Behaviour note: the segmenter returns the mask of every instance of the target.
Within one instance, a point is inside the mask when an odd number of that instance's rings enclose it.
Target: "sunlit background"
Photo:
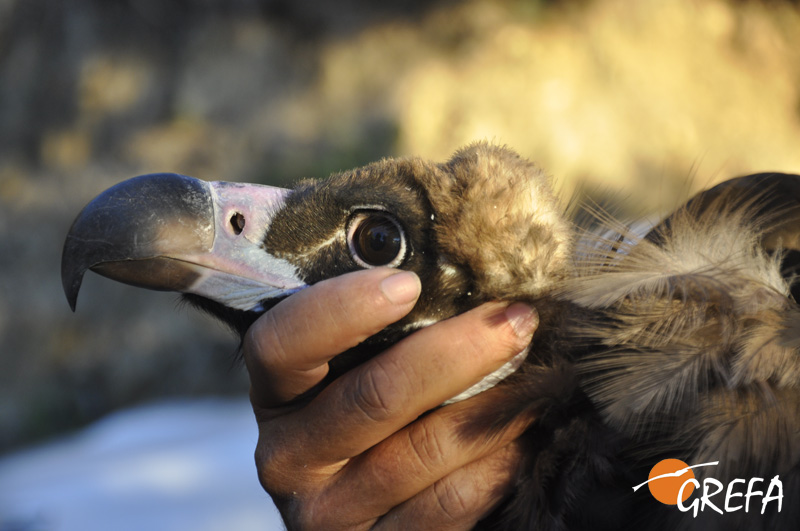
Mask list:
[[[462,144],[482,138],[504,143],[547,168],[566,195],[579,188],[598,200],[614,195],[630,216],[662,214],[694,191],[739,174],[769,170],[800,172],[800,6],[790,0],[537,0],[347,1],[301,0],[0,0],[0,449],[7,465],[28,446],[80,429],[114,410],[163,402],[180,417],[191,417],[186,397],[230,397],[213,404],[244,404],[248,380],[234,358],[236,339],[211,320],[179,306],[175,295],[136,290],[88,274],[74,315],[63,298],[59,274],[61,246],[70,223],[82,206],[103,189],[137,174],[171,170],[206,179],[286,184],[301,177],[319,177],[385,156],[419,155],[443,161]],[[0,529],[58,529],[58,518],[41,511],[29,519],[3,513],[4,484],[0,476]],[[241,436],[248,464],[255,441],[254,427]]]

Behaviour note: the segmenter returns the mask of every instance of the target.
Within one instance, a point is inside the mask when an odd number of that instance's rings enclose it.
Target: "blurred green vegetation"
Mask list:
[[[112,409],[164,395],[247,392],[246,378],[232,360],[236,339],[195,312],[176,311],[175,296],[132,289],[89,275],[74,316],[61,295],[59,272],[61,245],[72,218],[96,193],[130,176],[157,171],[175,171],[206,179],[282,183],[309,176],[319,177],[385,156],[418,155],[443,160],[462,144],[485,138],[508,144],[550,170],[566,195],[580,185],[596,196],[621,195],[631,215],[665,212],[695,190],[737,174],[767,170],[800,171],[800,10],[796,1],[729,0],[439,1],[205,0],[0,0],[0,450],[84,423]]]

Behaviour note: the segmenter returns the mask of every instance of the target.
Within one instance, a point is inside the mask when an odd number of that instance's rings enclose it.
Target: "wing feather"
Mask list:
[[[606,222],[600,236],[584,235],[576,254],[575,275],[563,284],[559,296],[581,306],[599,311],[598,318],[572,324],[573,337],[600,347],[578,362],[585,389],[610,424],[636,439],[662,433],[665,445],[690,442],[690,455],[699,460],[712,458],[753,471],[764,471],[773,465],[796,465],[800,451],[800,310],[791,292],[794,273],[787,273],[785,261],[800,249],[800,176],[771,174],[737,178],[698,196],[643,237],[621,225]]]

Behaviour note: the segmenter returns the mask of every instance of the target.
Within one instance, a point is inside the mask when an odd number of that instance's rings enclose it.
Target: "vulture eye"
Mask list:
[[[354,260],[363,267],[368,268],[383,266],[396,267],[405,259],[407,248],[405,234],[398,222],[391,216],[381,211],[363,211],[355,214],[349,223],[348,234],[348,245]]]

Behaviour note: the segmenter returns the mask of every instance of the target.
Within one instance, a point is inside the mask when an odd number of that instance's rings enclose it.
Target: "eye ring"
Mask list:
[[[404,261],[408,253],[408,248],[406,234],[403,228],[395,218],[383,210],[362,210],[354,213],[348,224],[347,235],[348,248],[353,259],[360,267],[371,268],[382,266],[391,267],[397,267]]]

